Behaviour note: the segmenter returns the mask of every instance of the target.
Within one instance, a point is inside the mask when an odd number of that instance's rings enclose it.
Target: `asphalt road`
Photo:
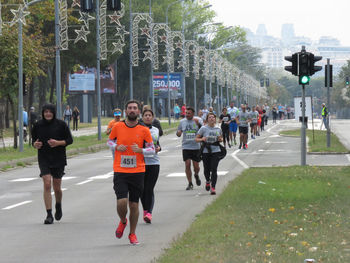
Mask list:
[[[150,262],[161,254],[163,249],[169,247],[171,242],[185,231],[200,212],[218,196],[210,196],[204,189],[203,185],[191,191],[185,191],[186,183],[181,153],[181,140],[171,133],[161,138],[162,151],[160,176],[156,188],[156,200],[153,216],[152,224],[145,224],[140,218],[136,233],[141,244],[137,246],[130,246],[127,238],[128,226],[122,239],[116,239],[114,233],[118,220],[116,211],[115,196],[112,187],[112,158],[109,150],[91,154],[78,155],[69,159],[63,183],[63,219],[51,225],[43,225],[46,214],[42,198],[42,183],[38,176],[39,170],[36,164],[23,168],[0,173],[0,262],[138,262]],[[220,164],[218,169],[220,174],[217,185],[217,193],[221,193],[224,187],[244,170],[249,167],[300,165],[300,138],[282,137],[277,134],[282,130],[300,126],[295,121],[282,121],[275,125],[269,125],[264,133],[255,140],[249,139],[249,146],[247,150],[238,150],[237,146],[228,150],[228,155]],[[349,165],[349,155],[308,155],[307,163],[311,165]],[[203,168],[200,175],[204,182]]]

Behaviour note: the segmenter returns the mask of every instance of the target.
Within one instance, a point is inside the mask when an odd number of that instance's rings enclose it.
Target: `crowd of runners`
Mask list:
[[[111,150],[113,158],[113,168],[114,172],[113,185],[117,201],[117,212],[120,219],[115,234],[117,238],[121,238],[128,223],[131,227],[128,237],[131,244],[135,245],[139,243],[136,234],[136,228],[139,216],[139,200],[141,200],[143,211],[143,220],[149,225],[152,221],[152,214],[155,203],[154,190],[160,171],[160,159],[158,154],[161,150],[159,139],[163,132],[159,121],[150,107],[146,105],[141,108],[139,101],[131,100],[126,103],[124,111],[124,119],[122,109],[114,109],[113,114],[114,118],[109,123],[106,133],[109,137],[107,144]],[[187,181],[186,191],[194,189],[193,178],[197,186],[201,186],[200,165],[202,160],[204,169],[204,189],[212,195],[216,195],[217,173],[219,162],[226,156],[226,147],[246,150],[248,146],[248,135],[250,130],[250,138],[254,139],[262,133],[268,122],[270,107],[266,105],[249,107],[243,104],[236,108],[232,101],[228,107],[224,107],[220,113],[216,113],[211,106],[208,110],[205,106],[197,115],[192,107],[181,108],[181,118],[175,135],[182,138],[182,154]],[[42,110],[42,120],[35,124],[33,128],[33,145],[38,151],[38,157],[40,172],[44,185],[44,201],[47,213],[44,224],[51,224],[55,221],[52,212],[51,183],[54,190],[56,202],[55,209],[55,218],[58,222],[62,217],[62,197],[61,182],[66,164],[66,158],[65,147],[74,142],[67,124],[63,121],[56,119],[55,107],[51,105],[45,105]]]

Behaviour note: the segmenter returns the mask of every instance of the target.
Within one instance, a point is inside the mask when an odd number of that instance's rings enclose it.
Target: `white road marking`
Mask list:
[[[182,145],[177,145],[176,148],[182,147]]]
[[[112,172],[106,173],[108,174],[93,176],[94,177],[89,177],[90,180],[101,179],[107,179],[113,176],[114,174],[113,170]]]
[[[73,177],[64,177],[66,176],[62,177],[63,182],[64,181],[66,180],[70,180],[78,177],[71,176]]]
[[[350,154],[346,154],[347,159],[348,157],[349,163],[350,161]]]
[[[10,182],[26,182],[36,180],[39,178],[37,177],[35,178],[22,178],[10,180]]]
[[[163,150],[159,152],[157,153],[160,154],[168,152],[168,150]]]
[[[271,138],[276,138],[281,137],[281,136],[277,134],[275,135],[268,136]]]
[[[32,200],[26,200],[28,201],[24,201],[13,205],[2,208],[2,210],[9,210],[16,207],[27,204],[32,202]]]
[[[83,181],[76,184],[77,185],[81,185],[94,181],[90,179]]]
[[[275,144],[287,144],[287,142],[285,141],[275,142],[267,141],[264,143],[270,144],[274,143]]]
[[[240,150],[235,150],[237,151],[234,151],[231,155],[240,165],[246,169],[250,168],[249,167],[246,163],[239,159],[236,155]]]
[[[227,171],[219,171],[217,172],[218,176],[223,176],[227,174],[229,172]]]
[[[259,149],[258,152],[286,152],[286,150],[269,150]]]

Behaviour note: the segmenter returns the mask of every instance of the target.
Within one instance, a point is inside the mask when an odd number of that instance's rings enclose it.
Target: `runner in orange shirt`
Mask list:
[[[109,122],[107,127],[106,134],[109,135],[111,133],[112,129],[116,123],[120,122],[121,121],[122,111],[118,108],[117,108],[113,110],[113,113],[114,119]],[[112,145],[108,144],[111,150],[113,159],[114,161],[114,157],[115,149]]]
[[[140,105],[138,101],[132,100],[126,103],[126,120],[119,122],[114,125],[110,134],[108,144],[115,146],[114,173],[114,190],[117,197],[117,211],[120,218],[119,224],[116,230],[116,237],[121,238],[127,224],[128,200],[130,212],[129,216],[130,224],[130,230],[129,239],[131,244],[135,245],[139,244],[135,233],[139,215],[138,203],[143,191],[144,183],[145,166],[144,155],[155,155],[155,150],[151,134],[149,128],[139,124],[137,119],[140,113]]]

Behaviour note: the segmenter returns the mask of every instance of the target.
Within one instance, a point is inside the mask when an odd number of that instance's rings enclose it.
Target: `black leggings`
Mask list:
[[[146,169],[144,179],[144,190],[141,199],[143,210],[152,213],[154,202],[154,188],[158,178],[159,174],[160,166],[158,165],[146,165]]]
[[[219,157],[218,159],[219,153],[203,153],[203,157],[204,175],[205,177],[207,182],[211,181],[211,186],[215,188],[217,180],[217,170],[219,162]]]
[[[78,130],[78,119],[74,118],[73,119],[73,130]]]
[[[223,140],[225,145],[227,140],[227,143],[229,143],[229,130],[228,126],[227,128],[223,128],[222,126]]]

